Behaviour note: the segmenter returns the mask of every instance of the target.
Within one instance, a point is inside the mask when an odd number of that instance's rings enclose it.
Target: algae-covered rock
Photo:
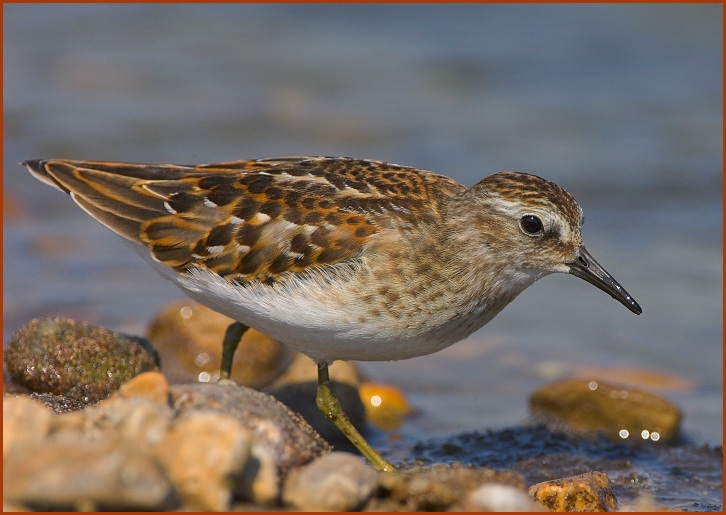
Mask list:
[[[158,356],[148,342],[143,339],[63,318],[41,318],[33,320],[14,334],[7,345],[4,355],[6,371],[12,381],[17,385],[32,392],[56,395],[91,403],[104,399],[117,390],[120,385],[141,373],[159,369]]]

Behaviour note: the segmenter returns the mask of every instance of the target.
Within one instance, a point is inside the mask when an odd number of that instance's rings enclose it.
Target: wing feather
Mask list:
[[[275,282],[288,274],[356,259],[367,244],[388,227],[435,223],[440,216],[440,201],[462,191],[465,187],[453,180],[422,170],[380,162],[343,158],[296,157],[238,161],[192,166],[53,160],[37,160],[24,163],[38,178],[70,194],[84,210],[121,236],[146,246],[154,259],[179,271],[203,267],[231,281],[246,282],[252,281]]]

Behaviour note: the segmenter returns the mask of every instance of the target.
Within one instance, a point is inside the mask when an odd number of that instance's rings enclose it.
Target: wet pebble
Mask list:
[[[94,403],[109,396],[122,384],[138,374],[159,368],[159,360],[153,349],[145,340],[64,318],[42,318],[33,320],[11,336],[4,353],[5,373],[18,388],[27,392],[46,393],[66,397],[86,403]]]
[[[360,394],[368,421],[380,429],[389,430],[398,429],[412,410],[403,393],[399,388],[389,385],[380,383],[362,382],[359,388]]]
[[[305,511],[351,511],[359,509],[372,495],[377,485],[377,473],[359,457],[345,452],[333,452],[314,461],[308,465],[294,470],[286,481],[283,493],[283,501],[292,508]]]
[[[169,304],[154,318],[147,333],[147,338],[153,343],[161,358],[164,372],[171,383],[196,382],[216,382],[219,378],[219,369],[221,361],[222,345],[227,328],[233,320],[193,301],[185,300]],[[250,328],[244,334],[234,355],[231,379],[242,385],[258,388],[268,384],[284,372],[291,360],[293,353],[279,342],[260,332]]]
[[[593,380],[575,379],[567,379],[544,386],[533,392],[530,398],[530,409],[535,416],[553,423],[562,424],[576,432],[588,431],[602,434],[616,441],[631,439],[670,442],[678,437],[682,415],[678,406],[655,394],[634,389]]]
[[[529,487],[529,494],[536,501],[551,511],[568,512],[615,511],[617,507],[617,501],[611,487],[607,475],[601,472],[595,471],[584,474],[540,483]]]

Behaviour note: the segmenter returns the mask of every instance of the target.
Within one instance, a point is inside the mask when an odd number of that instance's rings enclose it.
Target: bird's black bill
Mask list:
[[[574,261],[568,263],[570,273],[590,283],[609,294],[628,308],[629,310],[638,315],[642,313],[641,307],[613,277],[586,251],[585,247],[581,247]]]

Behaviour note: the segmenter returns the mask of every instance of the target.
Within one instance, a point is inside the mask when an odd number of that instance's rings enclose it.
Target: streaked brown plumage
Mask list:
[[[384,360],[402,359],[435,352],[469,335],[486,323],[535,280],[554,272],[571,273],[601,288],[638,315],[641,308],[585,250],[581,237],[582,211],[573,197],[558,185],[531,174],[508,172],[493,174],[469,189],[446,176],[410,167],[350,158],[297,157],[240,161],[194,166],[159,165],[55,160],[36,160],[23,163],[41,180],[68,193],[85,211],[128,240],[161,272],[198,301],[293,346],[319,362],[322,386],[327,376],[327,364],[336,359]],[[362,451],[375,462],[377,454],[367,449]]]

